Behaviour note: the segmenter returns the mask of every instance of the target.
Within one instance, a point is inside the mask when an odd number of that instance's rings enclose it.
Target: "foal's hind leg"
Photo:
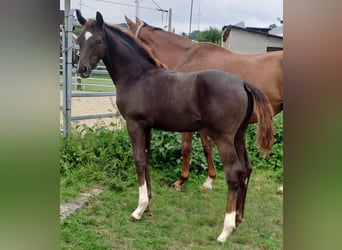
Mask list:
[[[241,134],[236,136],[236,148],[238,156],[240,160],[240,162],[243,168],[245,168],[244,174],[242,175],[239,183],[240,185],[237,202],[236,223],[237,227],[243,220],[244,216],[244,208],[246,197],[249,182],[251,173],[252,171],[252,167],[245,144],[245,134]]]
[[[236,211],[238,194],[240,186],[240,180],[244,173],[244,170],[241,165],[234,145],[234,138],[228,138],[226,139],[220,139],[219,141],[215,141],[218,149],[218,152],[224,167],[224,171],[228,186],[228,192],[226,212],[223,230],[217,239],[220,242],[225,242],[228,236],[231,235],[236,228]]]
[[[182,135],[182,166],[180,178],[176,181],[173,185],[175,188],[180,189],[183,187],[183,183],[189,178],[190,158],[190,154],[192,145],[192,137],[193,133],[191,132],[183,132]]]
[[[139,220],[149,204],[149,198],[151,198],[151,189],[149,173],[147,169],[147,165],[149,161],[147,158],[147,152],[149,145],[150,144],[146,145],[147,140],[149,140],[150,130],[146,130],[140,126],[136,123],[131,121],[127,121],[127,126],[133,148],[136,171],[138,179],[139,193],[138,207],[135,210],[131,215],[132,219]]]
[[[199,131],[200,135],[200,136],[203,149],[204,152],[207,160],[208,172],[208,176],[205,182],[201,187],[204,189],[213,189],[212,182],[216,177],[216,171],[215,166],[213,161],[212,152],[212,142],[208,135],[207,131],[205,129],[203,129]]]
[[[150,165],[150,156],[151,152],[150,151],[151,133],[151,129],[146,129],[145,132],[145,154],[146,162],[145,175],[147,187],[149,202],[150,204],[151,198],[152,200],[151,183],[149,171]],[[148,206],[145,211],[150,211],[150,209],[149,204]]]

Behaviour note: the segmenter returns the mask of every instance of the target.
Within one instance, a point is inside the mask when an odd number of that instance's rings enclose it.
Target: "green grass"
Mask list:
[[[275,142],[270,157],[262,159],[255,145],[255,126],[249,126],[247,138],[247,147],[254,168],[250,182],[245,209],[245,220],[223,246],[215,241],[222,230],[227,196],[227,187],[222,168],[215,149],[214,156],[218,176],[214,183],[214,191],[205,191],[198,189],[206,177],[206,164],[198,135],[194,136],[191,164],[190,178],[186,183],[184,192],[177,192],[169,186],[179,177],[181,162],[180,145],[180,134],[157,131],[153,131],[152,140],[151,174],[153,195],[150,213],[145,213],[139,222],[131,222],[130,215],[136,207],[138,200],[138,189],[131,147],[126,129],[117,130],[113,123],[112,128],[96,127],[79,127],[66,139],[61,138],[60,147],[60,198],[61,202],[71,200],[85,190],[98,186],[104,187],[105,191],[86,206],[60,222],[61,232],[61,249],[282,249],[283,235],[282,196],[275,194],[283,179],[282,158],[282,115],[277,115],[273,121],[276,129]]]
[[[93,74],[90,76],[90,80],[89,78],[82,78],[81,80],[82,84],[91,84],[89,85],[83,85],[82,88],[83,91],[105,92],[115,91],[115,88],[113,83],[109,75],[99,75]],[[106,85],[104,86],[97,86],[98,84],[102,85]]]
[[[81,78],[81,84],[88,84],[86,85],[82,85],[80,90],[83,91],[102,92],[111,92],[115,91],[115,87],[109,75],[92,74],[89,78]],[[76,91],[76,76],[74,73],[72,76],[72,81],[73,85],[72,89]],[[105,85],[103,86],[97,86],[99,85]]]
[[[138,190],[134,171],[127,182],[125,187],[119,190],[115,190],[112,185],[104,185],[105,191],[87,206],[76,212],[61,222],[62,249],[282,249],[282,196],[276,195],[276,190],[280,183],[273,180],[274,171],[257,170],[253,173],[248,193],[245,211],[245,220],[223,246],[215,241],[222,229],[226,203],[227,187],[222,171],[219,172],[212,191],[205,191],[198,189],[205,178],[191,178],[186,184],[185,192],[176,191],[166,185],[159,185],[166,171],[155,170],[151,172],[153,196],[151,212],[145,213],[140,221],[134,222],[130,220],[130,215],[137,206],[138,198]]]

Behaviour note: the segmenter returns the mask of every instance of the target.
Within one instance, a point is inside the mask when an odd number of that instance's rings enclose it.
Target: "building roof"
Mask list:
[[[281,26],[283,25],[279,26],[273,29],[268,32],[269,34],[283,37],[283,26]]]
[[[273,29],[269,28],[257,27],[244,27],[244,23],[242,22],[241,22],[236,25],[229,25],[223,26],[222,31],[226,28],[227,29],[225,37],[228,37],[228,35],[232,29],[237,29],[255,33],[261,34],[273,37],[282,38],[283,36],[283,26],[280,26]]]

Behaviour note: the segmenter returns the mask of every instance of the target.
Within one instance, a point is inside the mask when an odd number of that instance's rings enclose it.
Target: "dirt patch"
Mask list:
[[[103,189],[97,188],[95,188],[83,193],[82,193],[75,199],[69,202],[64,203],[60,205],[60,219],[63,220],[78,209],[88,204],[91,199],[100,194],[103,192]]]

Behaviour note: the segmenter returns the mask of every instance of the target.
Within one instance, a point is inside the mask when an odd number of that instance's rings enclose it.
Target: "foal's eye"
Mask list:
[[[100,44],[102,42],[100,40],[96,40],[96,44]]]

